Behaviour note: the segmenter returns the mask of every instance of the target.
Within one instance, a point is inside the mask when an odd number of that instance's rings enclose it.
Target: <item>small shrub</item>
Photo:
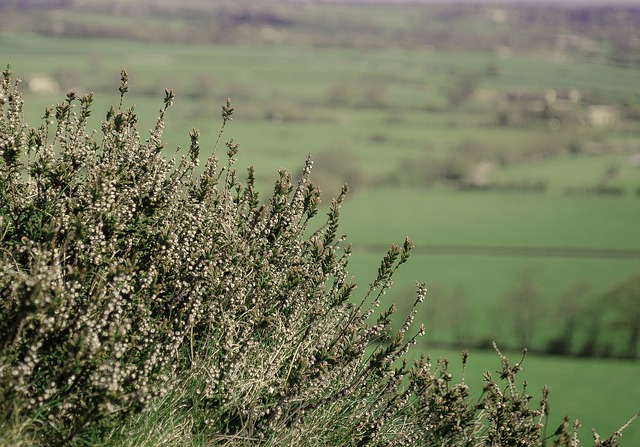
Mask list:
[[[0,442],[7,445],[194,445],[527,446],[546,444],[547,390],[538,406],[530,404],[532,397],[516,387],[515,377],[523,360],[513,365],[498,351],[502,365],[499,380],[486,373],[483,396],[472,399],[464,379],[455,384],[445,360],[420,359],[410,364],[405,356],[423,330],[410,337],[417,305],[426,297],[425,285],[417,285],[417,297],[398,333],[391,333],[390,323],[395,307],[378,312],[381,297],[390,286],[397,268],[408,260],[413,245],[408,238],[402,246],[392,245],[380,265],[376,278],[359,297],[347,269],[351,251],[338,232],[340,210],[347,188],[329,205],[324,224],[311,225],[319,209],[320,192],[309,180],[312,164],[309,159],[297,183],[282,169],[266,202],[255,191],[253,168],[249,168],[243,185],[235,168],[238,143],[225,141],[227,160],[222,166],[214,154],[199,173],[199,130],[191,130],[189,150],[179,159],[162,157],[165,115],[175,96],[166,89],[163,108],[147,140],[140,140],[134,108],[123,106],[129,80],[123,70],[119,105],[110,109],[101,125],[101,137],[86,129],[93,97],[70,92],[64,101],[47,110],[41,126],[30,130],[23,122],[22,99],[9,67],[0,80],[0,393]],[[554,445],[578,445],[567,421],[553,433]],[[213,154],[234,111],[229,100],[222,108],[222,126]],[[615,445],[616,435],[595,445]]]
[[[568,195],[584,194],[587,195],[596,195],[606,197],[622,196],[627,192],[623,187],[612,186],[604,184],[595,184],[597,185],[570,186],[565,189],[565,193]]]
[[[530,193],[542,193],[546,192],[548,184],[547,179],[534,179],[524,178],[526,179],[498,182],[490,182],[485,184],[469,183],[463,184],[459,187],[464,190],[479,191],[494,191],[507,192]]]

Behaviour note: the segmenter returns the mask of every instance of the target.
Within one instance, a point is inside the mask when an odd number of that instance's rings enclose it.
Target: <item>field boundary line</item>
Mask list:
[[[541,257],[591,258],[620,259],[640,259],[640,250],[626,249],[571,248],[565,247],[542,247],[520,246],[489,246],[467,245],[434,245],[428,244],[424,245],[416,244],[413,254],[450,255],[506,256]],[[388,247],[381,244],[365,244],[353,243],[354,251],[374,252],[378,253],[387,251]]]

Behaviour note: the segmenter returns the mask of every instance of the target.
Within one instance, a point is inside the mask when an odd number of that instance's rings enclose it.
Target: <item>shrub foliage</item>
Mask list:
[[[182,157],[164,158],[162,138],[165,115],[175,96],[168,89],[154,129],[145,141],[139,136],[136,111],[123,105],[128,86],[127,72],[122,71],[119,105],[109,110],[99,132],[87,130],[93,96],[69,93],[62,102],[46,110],[40,128],[30,128],[24,124],[22,97],[9,67],[3,73],[0,88],[0,388],[0,442],[15,445],[202,445],[505,446],[578,445],[569,421],[547,436],[547,391],[538,406],[514,378],[522,362],[513,365],[498,351],[502,364],[499,380],[486,373],[484,392],[472,397],[464,380],[454,382],[445,361],[423,358],[409,363],[406,354],[424,330],[412,328],[416,305],[425,298],[426,287],[418,283],[415,304],[399,331],[391,330],[392,308],[379,311],[380,298],[391,285],[395,270],[409,258],[412,242],[390,246],[371,285],[360,294],[348,272],[350,248],[338,231],[339,212],[347,187],[330,204],[322,225],[311,220],[319,212],[320,192],[309,180],[312,164],[310,158],[297,182],[282,169],[270,197],[264,200],[256,192],[253,167],[242,181],[235,167],[238,144],[228,140],[224,164],[212,155],[199,170],[199,130],[192,130],[190,147]],[[216,148],[234,111],[229,100],[222,108],[222,124]],[[607,441],[596,440],[596,445],[614,445],[619,433]]]

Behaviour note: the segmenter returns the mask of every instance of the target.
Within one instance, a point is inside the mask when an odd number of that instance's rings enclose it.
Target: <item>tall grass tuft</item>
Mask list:
[[[222,143],[223,130],[235,113],[230,101],[222,106],[222,126],[212,155],[199,171],[200,132],[192,129],[189,148],[181,157],[164,158],[162,136],[166,115],[175,95],[167,89],[155,126],[145,140],[139,136],[135,107],[125,107],[128,73],[121,72],[120,101],[108,111],[98,133],[87,128],[93,96],[69,92],[62,102],[46,110],[39,128],[25,126],[19,85],[8,66],[0,82],[0,389],[0,445],[237,446],[487,446],[578,445],[569,420],[547,437],[547,391],[537,406],[514,379],[523,361],[513,365],[498,351],[503,366],[498,380],[486,373],[484,393],[472,398],[463,377],[456,383],[445,362],[424,357],[409,364],[406,355],[425,329],[415,330],[413,319],[427,289],[418,283],[415,304],[398,332],[390,328],[395,307],[379,310],[380,298],[391,286],[396,269],[408,260],[414,244],[409,240],[389,248],[372,283],[360,294],[348,270],[351,248],[338,232],[340,212],[347,187],[330,203],[325,221],[316,224],[321,192],[310,182],[311,158],[297,181],[281,169],[269,198],[259,197],[252,167],[242,181],[235,165],[239,145],[232,140]],[[619,432],[605,442],[596,437],[596,445],[615,445]],[[222,163],[215,154],[223,143],[226,154]]]

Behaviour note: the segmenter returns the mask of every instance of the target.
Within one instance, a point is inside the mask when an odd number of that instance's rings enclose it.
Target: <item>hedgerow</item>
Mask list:
[[[192,129],[190,146],[182,156],[166,159],[162,139],[165,115],[175,96],[166,89],[163,107],[147,140],[139,136],[135,107],[124,107],[128,76],[122,71],[119,106],[110,108],[98,132],[87,129],[93,96],[69,92],[62,102],[46,110],[40,127],[30,129],[24,122],[19,82],[7,66],[0,84],[0,411],[0,443],[7,445],[108,445],[487,446],[578,445],[574,426],[567,420],[551,435],[547,435],[547,389],[537,405],[515,379],[523,360],[513,365],[498,351],[502,365],[499,379],[486,374],[482,395],[472,397],[463,377],[457,383],[448,371],[448,361],[422,357],[410,363],[407,355],[424,329],[414,330],[416,307],[426,296],[425,284],[417,284],[415,303],[399,330],[392,330],[393,307],[379,311],[380,297],[391,287],[394,273],[410,256],[412,241],[391,246],[381,262],[375,280],[360,294],[348,270],[351,248],[337,231],[346,185],[328,207],[325,221],[315,224],[322,195],[309,179],[312,167],[310,157],[297,181],[281,169],[270,197],[263,199],[257,192],[253,167],[242,182],[235,166],[238,143],[225,141],[226,161],[222,164],[215,155],[234,110],[229,100],[222,107],[222,125],[212,155],[200,170],[200,131]],[[619,432],[604,442],[596,437],[595,446],[615,445]]]

